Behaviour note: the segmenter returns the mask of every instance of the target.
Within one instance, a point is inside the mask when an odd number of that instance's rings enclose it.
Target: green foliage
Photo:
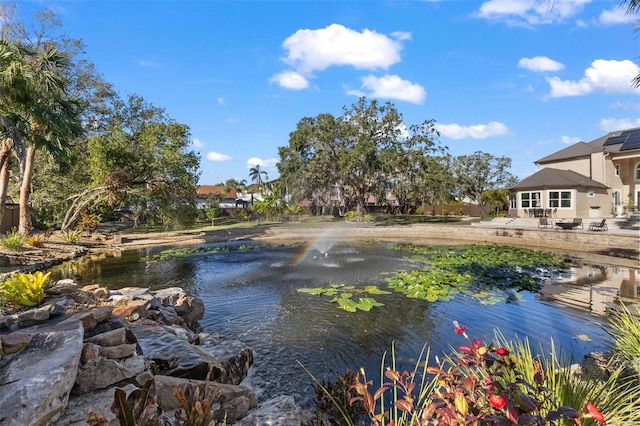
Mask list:
[[[23,247],[26,241],[26,237],[18,233],[17,229],[15,227],[8,231],[4,237],[0,238],[0,244],[5,248],[11,250],[17,250]]]
[[[237,218],[244,221],[245,219],[246,221],[249,217],[249,213],[244,209],[240,209],[236,214],[236,218]]]
[[[89,234],[90,234],[96,231],[102,220],[101,216],[97,214],[93,213],[85,213],[81,215],[81,217],[78,226],[78,228]]]
[[[612,309],[609,318],[609,327],[607,331],[612,337],[614,341],[614,349],[617,354],[629,362],[638,374],[640,374],[640,319],[637,308],[635,308],[636,313],[632,313],[629,307],[623,304],[618,307]]]
[[[116,387],[114,395],[114,401],[112,405],[112,410],[116,415],[120,426],[163,426],[164,424],[161,418],[161,410],[157,404],[157,397],[155,391],[155,383],[153,379],[149,379],[142,387],[131,392],[128,398],[124,389]],[[95,412],[91,412],[85,421],[91,426],[108,426],[112,424],[100,416]]]
[[[205,380],[201,385],[188,384],[183,393],[177,385],[174,390],[173,394],[180,407],[175,415],[177,426],[212,426],[221,424],[225,424],[224,419],[219,419],[218,411],[220,407],[220,403],[225,397],[208,384],[211,372],[210,369]]]
[[[42,234],[38,234],[34,235],[31,235],[25,238],[25,244],[34,247],[39,248],[44,246],[45,236]]]
[[[372,214],[370,214],[358,215],[358,213],[354,211],[349,211],[344,214],[344,218],[346,221],[353,222],[373,222],[374,218]]]
[[[359,294],[382,295],[392,293],[380,289],[375,286],[367,286],[361,289],[341,284],[337,285],[333,284],[329,287],[307,288],[302,288],[298,289],[299,292],[309,294],[321,296],[333,296],[331,303],[337,303],[339,308],[349,312],[355,312],[358,310],[369,312],[373,307],[385,305],[369,297],[360,297],[356,300],[353,299],[354,294]]]
[[[0,285],[0,298],[7,300],[14,304],[30,307],[39,305],[45,297],[45,293],[44,289],[51,272],[45,273],[37,271],[34,273],[19,273],[10,278]]]
[[[274,246],[263,244],[242,244],[240,245],[226,245],[211,247],[186,248],[165,250],[155,255],[142,258],[141,261],[152,262],[169,261],[184,258],[195,255],[201,254],[227,252],[252,250],[259,249],[263,249]]]
[[[451,300],[456,294],[463,294],[474,298],[485,304],[494,304],[504,300],[512,301],[521,299],[518,292],[524,290],[535,292],[539,290],[541,283],[533,275],[541,267],[553,267],[562,268],[568,266],[563,260],[551,254],[510,246],[482,245],[462,245],[456,246],[415,247],[400,246],[393,249],[407,249],[422,256],[415,260],[427,264],[424,269],[398,273],[388,279],[391,288],[413,298],[423,299],[431,302]]]
[[[62,240],[68,243],[76,243],[80,240],[81,236],[81,233],[79,229],[70,229],[61,232],[60,237]]]

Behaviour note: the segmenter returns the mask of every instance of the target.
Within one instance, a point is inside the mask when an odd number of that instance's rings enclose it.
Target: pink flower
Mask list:
[[[604,416],[596,407],[592,402],[590,402],[586,404],[585,408],[588,413],[588,416],[592,418],[596,421],[601,424],[606,424],[606,420]]]
[[[503,347],[501,347],[494,350],[495,353],[501,356],[507,356],[511,353],[508,350]]]
[[[502,396],[494,394],[489,395],[489,402],[492,407],[497,410],[502,410],[506,405],[506,399]]]

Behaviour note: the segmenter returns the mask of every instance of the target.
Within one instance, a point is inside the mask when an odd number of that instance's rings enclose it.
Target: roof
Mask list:
[[[235,188],[229,188],[228,192],[225,193],[225,187],[221,185],[202,185],[197,188],[196,193],[196,197],[203,198],[213,195],[221,194],[225,198],[234,199],[238,198],[237,192]]]
[[[532,175],[520,181],[509,189],[519,191],[537,189],[561,189],[576,188],[607,189],[607,186],[579,173],[569,170],[562,170],[551,168],[543,168]]]
[[[637,143],[640,132],[640,128],[628,129],[611,132],[588,143],[583,142],[579,142],[536,161],[535,164],[542,164],[590,156],[592,153],[601,152],[609,152],[613,154],[622,152],[626,153],[631,152],[636,152],[640,153],[640,145]],[[631,140],[635,137],[636,140]]]

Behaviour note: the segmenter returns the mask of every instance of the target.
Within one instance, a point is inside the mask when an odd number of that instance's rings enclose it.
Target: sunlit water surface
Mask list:
[[[604,329],[604,314],[607,306],[621,296],[635,300],[640,282],[639,271],[623,268],[584,265],[560,272],[542,271],[546,283],[541,293],[520,292],[517,299],[486,305],[472,298],[458,297],[448,302],[429,302],[407,298],[399,293],[372,296],[385,305],[366,312],[349,313],[339,309],[330,299],[297,292],[299,288],[345,284],[360,287],[371,284],[386,289],[386,277],[395,271],[410,269],[412,265],[403,252],[389,249],[385,244],[367,243],[358,245],[328,244],[320,247],[325,255],[312,246],[284,246],[201,254],[177,260],[149,263],[141,258],[168,249],[160,248],[127,251],[118,256],[71,262],[54,269],[53,279],[69,277],[84,285],[96,283],[113,288],[136,286],[156,288],[178,286],[203,299],[206,311],[201,324],[206,331],[222,333],[245,343],[254,349],[256,355],[250,381],[260,401],[279,394],[293,395],[300,405],[312,407],[314,398],[312,381],[300,363],[320,380],[332,377],[331,373],[364,367],[370,379],[378,377],[383,353],[395,345],[396,358],[403,368],[412,368],[424,345],[430,346],[432,356],[449,351],[449,345],[457,346],[467,343],[453,332],[453,320],[466,325],[469,337],[490,340],[498,328],[508,339],[528,337],[534,350],[548,352],[552,340],[568,360],[581,360],[588,352],[605,350],[610,340]]]

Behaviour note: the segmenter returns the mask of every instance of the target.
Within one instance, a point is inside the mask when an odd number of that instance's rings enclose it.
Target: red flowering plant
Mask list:
[[[417,386],[418,371],[400,373],[392,368],[387,368],[384,375],[388,381],[373,393],[368,392],[372,382],[367,380],[363,370],[358,375],[358,382],[353,387],[357,394],[350,402],[363,402],[372,425],[450,425],[455,426],[484,424],[489,425],[543,425],[573,423],[581,426],[582,419],[591,419],[601,424],[607,424],[604,416],[591,401],[585,407],[585,414],[569,406],[560,404],[560,399],[553,391],[553,376],[547,373],[539,361],[530,356],[515,355],[504,346],[496,347],[484,345],[481,339],[470,339],[466,333],[466,327],[454,322],[455,332],[467,339],[468,344],[461,346],[434,367],[425,366],[421,386]],[[393,405],[387,411],[384,406],[384,395],[391,390]],[[417,388],[418,395],[413,394]]]

